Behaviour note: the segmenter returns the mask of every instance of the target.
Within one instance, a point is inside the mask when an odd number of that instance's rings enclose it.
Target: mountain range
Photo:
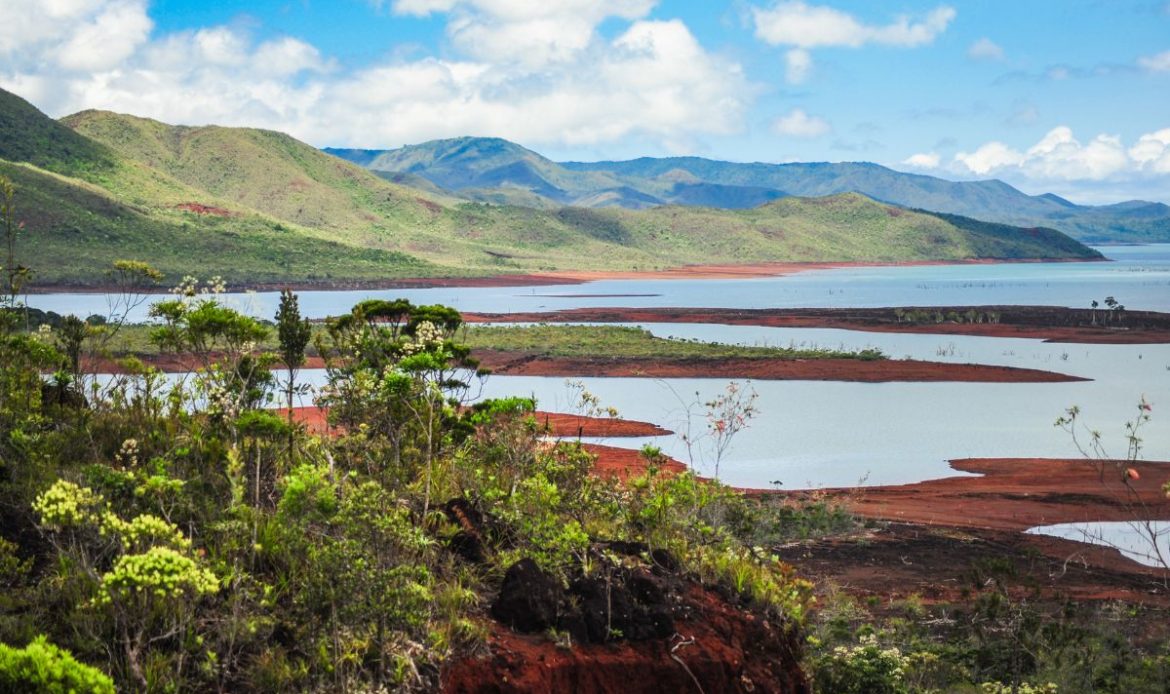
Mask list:
[[[55,121],[16,95],[0,90],[0,173],[14,182],[16,218],[25,225],[17,240],[17,261],[34,269],[36,282],[58,285],[99,285],[115,259],[146,259],[171,277],[220,275],[233,284],[299,283],[333,286],[408,278],[478,276],[558,270],[637,270],[701,263],[745,263],[775,261],[870,261],[1098,258],[1096,252],[1052,229],[1016,227],[906,209],[853,192],[810,198],[785,196],[754,206],[727,209],[671,204],[633,210],[615,206],[557,205],[552,196],[503,185],[499,204],[470,201],[452,187],[412,171],[372,171],[277,132],[246,128],[176,126],[129,115],[87,110]],[[591,181],[608,181],[619,174],[553,165],[538,178],[559,190],[588,191]],[[482,181],[492,167],[460,171],[451,166],[448,180]],[[546,165],[536,156],[531,167]]]
[[[693,157],[643,158],[628,161],[554,162],[517,144],[497,138],[467,137],[433,141],[391,150],[328,149],[324,150],[404,183],[422,179],[456,195],[479,201],[546,207],[569,205],[637,209],[669,204],[734,209],[754,207],[785,196],[817,197],[852,192],[904,207],[965,216],[1012,225],[1053,227],[1087,243],[1122,243],[1170,241],[1170,206],[1157,202],[1133,201],[1103,206],[1078,205],[1053,194],[1029,195],[999,180],[951,181],[935,177],[901,172],[871,163],[736,163]]]

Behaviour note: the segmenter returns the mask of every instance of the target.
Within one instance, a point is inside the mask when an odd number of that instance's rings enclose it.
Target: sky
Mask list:
[[[873,161],[896,169],[954,179],[999,178],[1032,194],[1053,192],[1080,203],[1098,204],[1137,198],[1170,203],[1170,0],[972,0],[967,2],[838,0],[257,0],[3,0],[0,4],[0,84],[56,118],[90,107],[128,113],[175,124],[261,127],[284,131],[313,145],[383,149],[460,135],[503,136],[559,161],[690,155],[735,161]]]

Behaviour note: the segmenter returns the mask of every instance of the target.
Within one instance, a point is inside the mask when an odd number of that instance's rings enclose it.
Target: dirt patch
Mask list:
[[[520,322],[691,323],[777,327],[830,328],[879,332],[1030,338],[1056,342],[1114,344],[1170,344],[1170,314],[1150,311],[1125,311],[1121,314],[1101,309],[1077,309],[1037,306],[955,306],[951,307],[912,307],[857,309],[730,309],[708,308],[583,308],[544,312],[496,314],[464,314],[467,322]]]
[[[218,207],[205,205],[193,202],[176,204],[176,209],[192,212],[201,215],[206,215],[222,217],[229,217],[234,216],[232,212],[226,209]]]
[[[978,573],[981,565],[1009,566],[1014,575],[1012,590],[1022,597],[1056,600],[1095,601],[1123,600],[1127,602],[1170,606],[1170,595],[1162,579],[1152,570],[1125,559],[1114,550],[1056,538],[1007,531],[890,523],[868,533],[863,538],[831,539],[790,545],[776,550],[781,559],[798,567],[802,576],[823,587],[832,586],[860,599],[873,598],[877,612],[893,607],[892,603],[913,597],[929,604],[965,603],[988,579]]]
[[[616,438],[623,437],[641,437],[671,435],[671,431],[651,423],[615,418],[591,417],[583,415],[538,411],[533,414],[539,425],[545,427],[552,436],[561,437]],[[293,408],[294,419],[304,425],[313,433],[322,434],[328,433],[327,410],[313,406]],[[283,408],[275,411],[282,417],[288,412]]]
[[[571,648],[558,646],[548,634],[519,634],[493,621],[488,641],[489,655],[463,659],[450,664],[442,674],[443,691],[452,693],[555,692],[619,692],[626,694],[705,691],[709,692],[808,693],[810,688],[799,666],[800,644],[784,625],[729,604],[717,595],[689,582],[675,594],[674,636],[667,638],[597,644],[573,644]]]

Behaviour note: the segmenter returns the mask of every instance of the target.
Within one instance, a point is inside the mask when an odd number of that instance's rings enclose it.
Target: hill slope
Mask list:
[[[998,180],[956,182],[923,175],[903,173],[870,163],[804,163],[780,164],[723,162],[696,157],[646,158],[618,162],[556,163],[513,143],[493,138],[461,138],[423,143],[394,150],[325,150],[379,172],[412,174],[472,199],[546,206],[557,204],[638,209],[665,204],[697,205],[733,209],[752,207],[783,196],[820,197],[853,191],[897,205],[1028,227],[1051,226],[1085,241],[1170,241],[1170,208],[1163,204],[1134,201],[1103,207],[1079,206],[1051,194],[1030,196]]]
[[[685,264],[778,261],[883,261],[978,258],[1094,258],[1097,254],[1056,232],[997,227],[898,208],[853,194],[813,200],[786,198],[744,211],[667,205],[640,210],[548,206],[544,209],[471,203],[394,182],[277,132],[240,128],[174,126],[131,116],[89,111],[55,122],[18,100],[6,100],[15,114],[0,111],[0,172],[17,183],[17,216],[29,226],[21,242],[21,261],[36,268],[41,282],[98,284],[110,262],[118,257],[150,260],[174,278],[187,274],[220,274],[238,283],[382,281],[407,277],[487,275],[562,269],[653,269]],[[671,185],[691,185],[697,198],[719,188],[672,180]],[[637,191],[621,189],[600,195],[637,196]],[[389,175],[409,183],[410,173]],[[746,195],[767,199],[769,193],[757,191]],[[533,160],[531,171],[547,164]],[[564,185],[585,179],[569,176]]]

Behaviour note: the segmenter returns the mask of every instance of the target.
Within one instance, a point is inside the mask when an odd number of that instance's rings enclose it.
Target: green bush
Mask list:
[[[24,648],[19,649],[0,643],[0,692],[25,692],[43,694],[114,694],[115,690],[111,678],[96,668],[77,662],[69,652],[49,643],[46,636],[40,635]]]

